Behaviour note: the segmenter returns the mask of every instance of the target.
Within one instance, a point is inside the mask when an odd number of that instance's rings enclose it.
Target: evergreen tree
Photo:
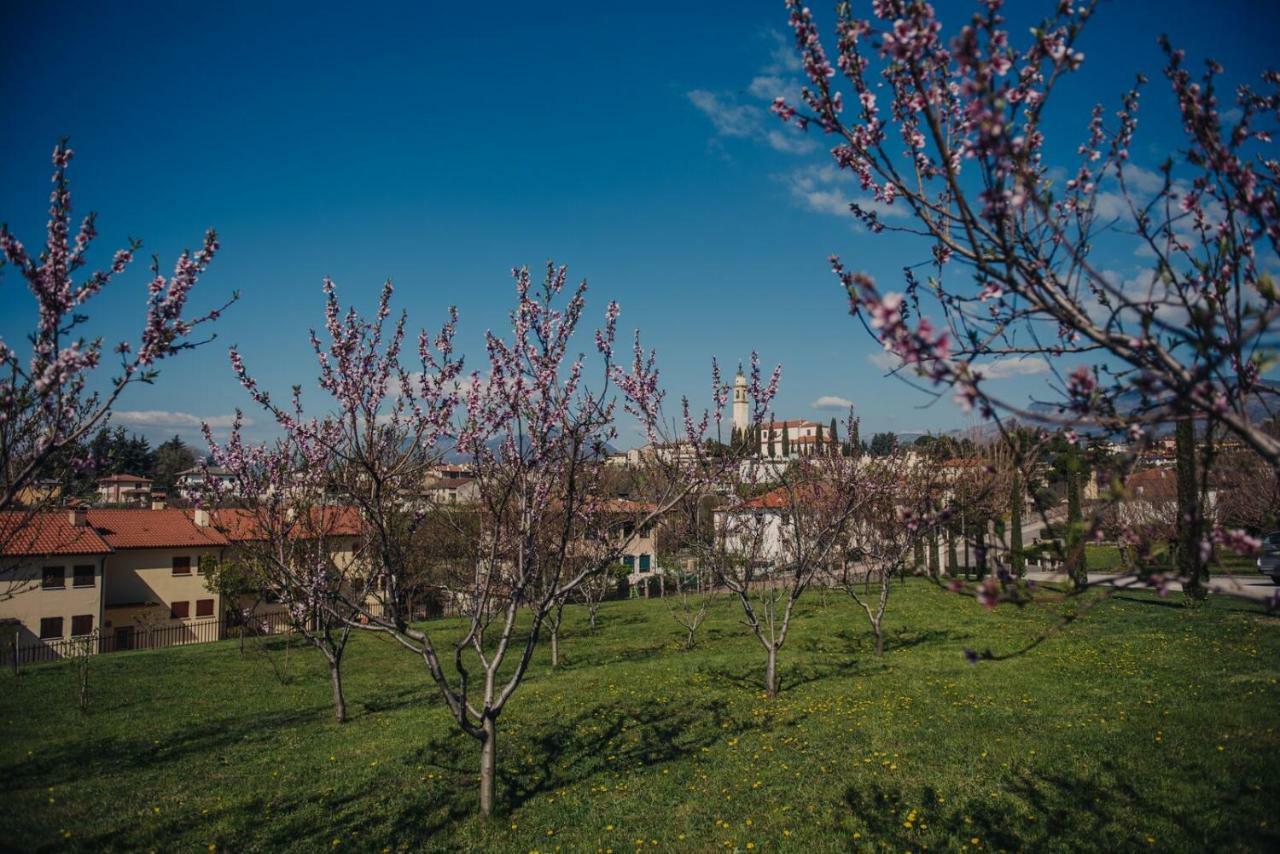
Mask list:
[[[877,457],[886,457],[893,454],[897,445],[897,439],[896,435],[890,432],[881,432],[873,435],[870,448],[871,455]]]
[[[772,424],[768,428],[768,455],[771,459],[775,457],[775,432],[772,427]]]
[[[816,430],[814,448],[813,454],[817,455],[824,455],[825,447],[823,432],[823,426],[818,423]]]
[[[835,456],[839,454],[840,450],[837,422],[836,418],[832,416],[829,427],[829,438],[828,436],[830,456]]]
[[[784,421],[782,429],[781,448],[781,454],[784,459],[790,457],[790,450],[789,431]]]
[[[172,490],[179,472],[195,467],[197,461],[194,451],[179,436],[175,435],[156,449],[154,459],[153,486]]]
[[[862,450],[859,433],[860,433],[860,418],[854,418],[851,424],[851,431],[848,439],[848,443],[853,456],[861,456]]]

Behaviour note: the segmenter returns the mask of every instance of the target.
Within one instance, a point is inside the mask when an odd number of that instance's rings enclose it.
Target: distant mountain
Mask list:
[[[471,458],[471,455],[458,452],[455,448],[451,447],[444,455],[445,462],[456,463],[468,462]],[[500,448],[502,443],[500,439],[494,438],[486,442],[486,447],[492,452],[497,452]],[[601,456],[607,456],[612,455],[618,452],[612,445],[605,443],[601,450]]]

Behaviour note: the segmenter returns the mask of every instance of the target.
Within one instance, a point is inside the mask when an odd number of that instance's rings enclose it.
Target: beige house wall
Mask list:
[[[221,548],[181,548],[177,549],[126,549],[107,556],[104,610],[104,630],[110,631],[125,626],[143,627],[180,625],[217,619],[222,616],[222,605],[219,594],[207,586],[205,576],[200,573],[200,558],[206,556],[219,557]],[[173,574],[173,557],[188,556],[191,561],[191,573],[185,576]],[[172,604],[179,601],[189,602],[189,616],[184,620],[175,620],[170,617]],[[203,599],[213,599],[213,614],[198,618],[196,602]]]
[[[0,592],[5,596],[0,602],[0,621],[8,621],[8,625],[0,630],[0,641],[7,646],[15,637],[20,647],[40,644],[40,624],[44,617],[63,617],[62,638],[71,638],[72,618],[76,616],[93,615],[93,630],[98,630],[102,623],[103,555],[80,555],[39,558],[23,558],[9,559],[4,562]],[[44,566],[61,566],[64,570],[65,587],[61,589],[41,589],[42,575]],[[73,569],[77,565],[91,565],[95,567],[94,586],[75,587]]]

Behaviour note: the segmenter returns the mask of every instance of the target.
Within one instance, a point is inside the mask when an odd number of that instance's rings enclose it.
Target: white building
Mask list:
[[[178,473],[175,479],[175,487],[182,498],[190,500],[198,499],[214,486],[223,494],[233,492],[235,485],[235,479],[231,472],[222,467],[194,467]]]

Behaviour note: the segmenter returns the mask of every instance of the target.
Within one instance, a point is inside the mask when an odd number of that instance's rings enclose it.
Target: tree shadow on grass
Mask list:
[[[555,718],[536,732],[525,732],[506,738],[500,725],[498,738],[499,812],[513,811],[540,794],[575,785],[593,777],[626,768],[658,766],[680,760],[721,739],[728,732],[750,727],[730,718],[726,701],[710,699],[693,704],[601,703]],[[479,743],[455,731],[446,736],[435,738],[405,758],[405,764],[437,768],[454,784],[447,793],[417,807],[420,813],[453,818],[475,814],[477,799]]]
[[[1107,850],[1150,850],[1154,838],[1166,849],[1180,846],[1168,836],[1170,823],[1181,833],[1183,843],[1198,849],[1276,850],[1280,837],[1274,829],[1239,820],[1232,812],[1242,797],[1252,794],[1243,780],[1236,791],[1219,791],[1211,802],[1171,803],[1127,780],[1124,770],[1108,764],[1091,776],[1026,770],[990,783],[1004,794],[997,798],[987,791],[975,791],[971,797],[943,799],[932,785],[905,790],[888,781],[871,779],[845,789],[844,800],[851,818],[862,824],[866,842],[898,849],[953,847],[959,842],[977,838],[985,850],[1036,850],[1048,848]]]
[[[73,777],[79,779],[99,775],[111,780],[132,771],[154,770],[160,765],[181,763],[193,756],[209,756],[234,746],[242,747],[248,744],[274,742],[279,729],[317,723],[331,716],[331,708],[324,706],[269,713],[261,712],[203,721],[197,726],[167,730],[159,738],[140,723],[138,735],[126,737],[101,735],[44,745],[41,750],[13,766],[12,772],[16,778],[44,786],[65,784]]]
[[[777,664],[778,688],[781,693],[829,678],[838,677],[865,676],[872,672],[863,668],[868,662],[862,657],[835,656],[824,648],[821,654],[826,656],[821,662],[808,659],[788,660],[786,647],[779,655]],[[730,684],[736,688],[754,693],[764,691],[764,675],[766,660],[763,652],[746,667],[733,667],[721,665],[709,665],[701,667],[697,670],[711,679]]]

